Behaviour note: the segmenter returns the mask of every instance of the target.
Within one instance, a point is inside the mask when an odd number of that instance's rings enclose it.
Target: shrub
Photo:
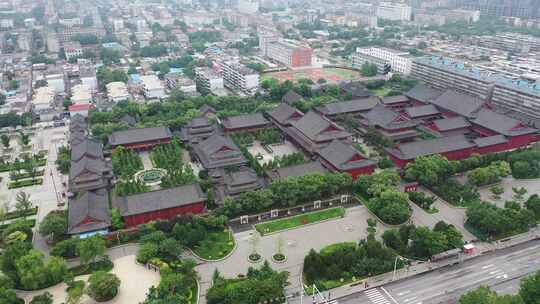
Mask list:
[[[90,297],[99,302],[109,301],[117,295],[120,284],[120,279],[116,275],[102,271],[98,271],[93,273],[90,277],[88,281],[88,293]]]
[[[430,209],[432,204],[434,203],[435,199],[433,196],[426,195],[425,193],[413,191],[414,192],[408,192],[409,199],[417,205],[423,209],[428,210]]]
[[[77,245],[80,240],[79,238],[74,237],[59,242],[55,244],[52,248],[50,252],[51,255],[66,258],[68,259],[77,257]]]

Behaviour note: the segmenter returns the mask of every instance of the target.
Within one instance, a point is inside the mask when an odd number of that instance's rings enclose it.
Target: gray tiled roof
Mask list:
[[[488,109],[482,109],[475,114],[473,119],[470,119],[473,123],[488,129],[507,136],[514,136],[533,133],[537,132],[538,130],[534,128],[528,127],[518,120],[502,114],[500,114]]]
[[[319,141],[332,139],[338,137],[347,137],[351,135],[341,127],[320,115],[312,111],[310,111],[304,115],[301,119],[297,121],[292,124],[294,128],[300,131],[310,139],[315,141]]]
[[[272,180],[276,180],[283,179],[291,177],[298,177],[306,175],[311,174],[317,173],[324,174],[329,171],[318,161],[312,161],[307,163],[285,167],[275,169],[267,173]]]
[[[405,128],[414,127],[419,124],[418,121],[409,119],[403,120],[399,120],[400,114],[382,105],[380,105],[365,113],[361,115],[367,122],[371,126],[376,126],[385,129],[398,129]]]
[[[341,84],[341,89],[347,93],[352,95],[354,99],[355,98],[359,98],[372,96],[371,92],[360,82],[349,82]]]
[[[471,125],[464,117],[460,116],[456,116],[456,117],[447,118],[435,120],[433,122],[437,129],[442,132],[447,131],[453,130],[470,127]]]
[[[409,100],[409,98],[407,96],[403,95],[398,95],[396,96],[391,96],[383,97],[382,99],[382,103],[386,105],[391,105],[397,103],[408,102]]]
[[[222,119],[222,125],[227,129],[237,129],[246,128],[263,127],[269,124],[269,121],[263,117],[262,113],[255,113],[253,114],[249,114],[230,117]]]
[[[412,99],[414,99],[422,102],[427,103],[443,94],[443,92],[439,90],[428,87],[423,84],[417,84],[417,85],[407,92],[404,95]]]
[[[442,109],[453,112],[466,117],[470,117],[483,106],[485,102],[478,98],[451,90],[446,90],[442,95],[435,99],[431,101],[431,103]]]
[[[227,137],[222,136],[218,134],[213,134],[205,140],[194,146],[194,150],[205,169],[221,168],[234,165],[241,165],[247,163],[239,148],[235,145],[233,141]]]
[[[103,158],[103,149],[102,144],[89,139],[86,139],[79,144],[71,146],[71,160],[77,162],[83,157],[86,156],[93,158],[99,159]]]
[[[299,94],[292,90],[289,90],[282,98],[282,102],[286,103],[291,104],[298,101],[303,100],[303,97]]]
[[[267,113],[270,117],[276,121],[281,124],[285,124],[290,120],[293,115],[300,117],[304,114],[300,112],[300,111],[293,107],[285,103],[281,103],[279,106],[267,112]]]
[[[109,136],[109,144],[114,146],[128,144],[157,140],[164,139],[170,139],[172,136],[171,132],[168,127],[153,127],[151,128],[137,128],[121,131],[117,131],[113,133]]]
[[[103,190],[91,191],[84,192],[80,197],[68,200],[68,234],[77,234],[99,230],[107,228],[111,225],[107,192]],[[83,225],[82,222],[89,219],[93,220],[89,223]]]
[[[474,139],[474,143],[480,148],[498,144],[500,144],[508,142],[508,139],[503,135],[497,135],[485,137],[482,137]]]
[[[113,201],[113,206],[119,209],[121,216],[127,216],[141,214],[166,209],[192,204],[205,201],[207,197],[206,196],[198,183],[195,183],[182,186],[137,194],[123,197],[115,197]]]
[[[438,154],[470,148],[474,147],[476,145],[469,141],[463,134],[433,139],[424,140],[401,144],[397,148],[391,149],[386,149],[389,153],[394,155],[401,159],[407,160],[410,159],[414,159],[419,156],[424,156]]]
[[[434,106],[430,104],[428,105],[418,106],[406,108],[405,111],[408,115],[409,117],[413,118],[417,118],[426,116],[435,115],[440,113],[438,109]]]
[[[328,145],[317,152],[320,157],[325,160],[338,170],[347,170],[365,167],[374,165],[376,163],[374,161],[367,159],[358,151],[350,145],[345,144],[338,140],[334,140],[333,142]],[[359,159],[353,159],[355,158],[361,158]]]
[[[324,115],[330,115],[328,116],[359,112],[363,111],[367,111],[375,107],[379,102],[379,97],[369,97],[367,98],[357,99],[349,101],[338,102],[324,105],[315,108],[316,111]]]

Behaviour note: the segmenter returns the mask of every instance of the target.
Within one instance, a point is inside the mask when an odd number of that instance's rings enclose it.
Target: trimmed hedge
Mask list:
[[[8,188],[9,189],[14,189],[19,188],[36,185],[42,185],[43,183],[43,178],[38,178],[34,180],[27,180],[17,181],[9,183]]]

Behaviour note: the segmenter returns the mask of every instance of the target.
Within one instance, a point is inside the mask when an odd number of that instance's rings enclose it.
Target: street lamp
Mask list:
[[[392,281],[394,281],[396,277],[397,263],[398,259],[404,261],[408,260],[407,259],[402,257],[398,255],[397,257],[396,255],[394,266]]]

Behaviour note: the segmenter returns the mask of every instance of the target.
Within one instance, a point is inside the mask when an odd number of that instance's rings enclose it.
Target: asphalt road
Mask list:
[[[536,240],[513,247],[505,249],[467,261],[457,265],[450,266],[421,275],[361,292],[339,299],[339,304],[447,304],[458,303],[459,297],[468,291],[482,285],[487,285],[498,292],[506,294],[515,294],[519,289],[520,279],[540,269],[540,240]]]

